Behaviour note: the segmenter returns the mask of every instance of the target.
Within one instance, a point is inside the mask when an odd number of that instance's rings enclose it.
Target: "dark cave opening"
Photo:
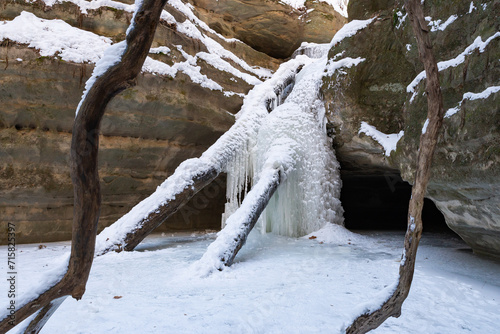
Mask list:
[[[342,175],[342,180],[343,184],[340,198],[344,209],[345,224],[346,228],[354,230],[406,230],[407,220],[408,206],[411,194],[411,186],[408,182],[403,181],[399,173],[389,172],[381,174],[372,174],[368,175],[349,172]],[[444,217],[432,201],[426,198],[424,204],[423,212],[422,216],[424,228],[424,232],[444,232],[455,233],[446,225]]]

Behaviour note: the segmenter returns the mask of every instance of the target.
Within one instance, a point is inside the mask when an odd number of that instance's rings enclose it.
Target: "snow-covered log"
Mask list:
[[[162,191],[157,192],[152,195],[142,202],[121,219],[125,220],[130,219],[136,223],[134,227],[124,230],[124,237],[110,238],[110,233],[115,232],[114,228],[120,227],[120,225],[116,225],[109,229],[98,237],[97,256],[102,255],[112,250],[119,252],[123,250],[130,251],[134,249],[142,240],[186,203],[199,191],[214,180],[219,175],[219,171],[211,166],[202,166],[197,172],[193,172],[189,182],[187,182],[183,188],[173,187],[178,190],[171,196],[164,197],[161,201],[157,201]],[[144,218],[140,219],[132,217],[141,207],[154,208]],[[175,185],[176,175],[168,182]],[[106,235],[106,240],[102,240]]]
[[[246,196],[242,204],[227,220],[224,229],[219,233],[217,238],[208,248],[206,252],[200,261],[202,265],[199,269],[202,275],[206,275],[215,270],[222,270],[224,266],[230,266],[233,262],[234,258],[245,243],[249,234],[254,227],[262,212],[266,207],[269,201],[279,185],[283,175],[280,168],[270,168],[263,171],[260,179]]]

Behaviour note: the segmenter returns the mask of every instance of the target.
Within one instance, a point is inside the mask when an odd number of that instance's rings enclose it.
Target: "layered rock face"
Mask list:
[[[118,95],[110,104],[102,121],[99,157],[99,170],[103,192],[103,199],[99,230],[112,223],[149,194],[186,159],[198,156],[233,124],[235,114],[241,106],[244,94],[254,85],[265,79],[280,63],[273,52],[262,53],[256,45],[267,45],[264,37],[252,37],[255,49],[230,37],[241,37],[242,28],[226,24],[224,29],[212,29],[196,17],[206,17],[210,9],[206,7],[197,8],[172,0],[167,5],[149,55],[155,62],[138,77],[137,85]],[[3,231],[9,222],[17,223],[17,242],[39,242],[71,239],[72,189],[68,164],[71,133],[75,112],[86,81],[93,72],[93,61],[69,62],[59,53],[42,56],[39,50],[28,46],[29,42],[16,42],[4,37],[0,47],[1,71],[0,82],[0,227]],[[107,37],[116,42],[123,39],[132,16],[132,1],[108,3],[115,7],[82,7],[86,2],[59,1],[49,7],[42,1],[7,0],[1,4],[0,20],[12,21],[25,10],[45,20],[61,19],[73,27]],[[183,209],[167,221],[164,230],[218,229],[225,199],[225,183],[222,177],[199,194]],[[256,7],[279,9],[290,25],[305,26],[305,20],[298,20],[299,12],[282,4],[254,1]],[[339,24],[336,17],[323,23],[313,20],[308,26],[322,27],[322,39],[330,40]],[[261,29],[261,34],[277,36],[276,43],[282,45],[289,43],[289,35],[282,38],[271,28],[266,32]],[[232,22],[245,22],[246,6],[232,14]],[[231,12],[232,4],[220,2],[218,6],[225,13]],[[263,11],[260,17],[270,21],[274,14]],[[294,44],[307,39],[305,32]],[[5,234],[0,234],[0,244],[5,242]],[[227,33],[226,28],[240,33]]]
[[[500,3],[496,1],[453,1],[447,2],[428,0],[424,5],[436,58],[439,63],[446,116],[433,163],[432,174],[427,196],[432,199],[443,214],[449,227],[455,231],[478,253],[500,256],[500,139],[500,116],[499,111],[500,79],[500,22],[497,15],[500,11]],[[349,18],[363,20],[376,17],[369,26],[330,51],[332,62],[336,54],[343,52],[343,56],[360,57],[366,59],[357,66],[345,71],[344,75],[325,78],[323,87],[328,107],[330,125],[336,132],[336,151],[345,173],[390,175],[399,172],[406,181],[413,183],[419,139],[425,127],[427,109],[425,91],[425,79],[420,80],[416,77],[423,71],[412,30],[401,1],[370,1],[358,0],[349,3]],[[361,129],[361,122],[365,122],[384,134],[398,134],[402,129],[405,133],[398,142],[397,149],[386,156],[384,147],[369,132]]]
[[[332,39],[333,33],[339,30],[347,20],[331,6],[323,2],[305,2],[305,6],[295,10],[277,1],[252,0],[248,1],[234,0],[221,0],[217,1],[205,0],[192,0],[193,5],[197,8],[200,17],[212,28],[223,35],[237,38],[253,48],[277,58],[287,58],[304,42],[327,43]]]

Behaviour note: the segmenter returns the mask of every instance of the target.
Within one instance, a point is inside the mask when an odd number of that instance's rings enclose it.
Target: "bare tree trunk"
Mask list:
[[[347,328],[346,333],[365,333],[380,326],[389,316],[400,317],[402,305],[409,293],[413,276],[418,245],[421,237],[423,227],[422,222],[422,211],[424,198],[430,175],[431,164],[443,120],[444,112],[442,95],[439,80],[439,71],[432,50],[432,45],[428,35],[429,31],[424,18],[423,10],[420,0],[405,0],[405,7],[408,13],[417,42],[420,58],[424,65],[426,73],[426,88],[428,96],[428,118],[429,122],[426,131],[421,135],[418,154],[416,175],[412,191],[412,196],[409,204],[408,221],[408,226],[405,238],[405,247],[399,271],[399,279],[397,287],[390,298],[378,309],[361,315]]]
[[[215,269],[222,270],[224,266],[230,266],[233,262],[235,257],[246,241],[249,234],[254,227],[258,219],[279,185],[284,180],[284,176],[278,168],[263,171],[260,179],[246,196],[239,209],[228,218],[226,227],[220,233],[217,238],[208,248],[206,252],[200,261],[202,263],[218,263],[218,268],[209,268],[208,271]]]
[[[93,260],[97,226],[100,211],[101,197],[97,165],[99,130],[100,122],[108,103],[116,94],[129,87],[135,85],[135,80],[140,71],[149,51],[160,16],[166,0],[144,0],[136,11],[132,25],[126,36],[126,47],[119,62],[107,69],[103,74],[98,77],[84,98],[74,123],[71,150],[71,174],[74,187],[74,211],[71,254],[67,271],[60,281],[32,300],[16,309],[14,322],[7,316],[0,320],[0,332],[4,333],[31,315],[43,308],[35,320],[28,328],[35,332],[39,331],[61,301],[56,299],[70,295],[77,300],[81,298],[85,291],[86,284]]]

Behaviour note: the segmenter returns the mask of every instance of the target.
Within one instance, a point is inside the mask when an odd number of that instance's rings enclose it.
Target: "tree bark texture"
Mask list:
[[[135,85],[135,80],[140,71],[149,51],[160,16],[166,0],[144,0],[135,13],[131,29],[127,32],[126,41],[127,45],[120,61],[106,70],[102,75],[98,77],[83,100],[73,127],[71,150],[71,175],[74,188],[74,209],[71,254],[67,271],[60,281],[32,300],[16,309],[14,326],[8,316],[0,320],[0,332],[4,333],[28,317],[43,308],[28,329],[39,331],[41,327],[57,307],[61,297],[70,295],[77,300],[81,298],[85,291],[86,284],[93,260],[97,226],[100,211],[101,197],[97,165],[99,137],[99,126],[106,107],[110,100],[117,94],[127,88]]]
[[[405,246],[403,256],[399,270],[399,279],[397,287],[390,298],[378,309],[360,316],[347,328],[346,333],[365,333],[380,326],[390,316],[400,317],[402,305],[409,293],[413,277],[417,250],[423,229],[422,218],[422,209],[428,182],[430,178],[431,164],[443,120],[444,112],[442,95],[440,87],[438,67],[432,51],[432,45],[428,34],[429,30],[425,21],[421,0],[405,0],[405,5],[417,42],[420,59],[424,66],[426,74],[426,87],[428,103],[428,118],[429,122],[426,131],[421,135],[418,154],[416,174],[409,205],[408,220],[408,226],[405,237]]]

